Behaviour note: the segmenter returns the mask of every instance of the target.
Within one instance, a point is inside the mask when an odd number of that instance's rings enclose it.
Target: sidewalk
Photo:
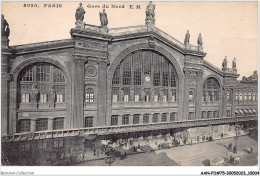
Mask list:
[[[84,154],[84,158],[83,158],[79,156],[77,164],[85,162],[87,162],[99,160],[103,160],[108,157],[103,153],[102,155],[100,152],[99,157],[96,155],[94,155],[92,150],[89,151],[91,152],[87,152]],[[211,142],[209,141],[203,140],[205,141],[199,140],[201,141],[197,141],[193,140],[195,141],[191,143],[193,144],[184,144],[182,141],[178,147],[186,146],[189,145],[193,145],[202,143]],[[230,133],[230,135],[229,136],[225,136],[212,139],[215,140],[213,141],[220,140],[230,138],[231,138],[235,137],[235,133]],[[144,153],[147,153],[142,151],[136,152],[132,152],[130,148],[129,150],[124,150],[127,151],[127,155],[132,155]],[[153,145],[152,149],[149,150],[151,151],[164,150],[164,148],[156,148]],[[247,135],[247,133],[244,133],[239,135],[240,137],[243,136]],[[169,147],[172,148],[178,148],[176,147]],[[152,144],[153,143],[149,144],[152,145]]]

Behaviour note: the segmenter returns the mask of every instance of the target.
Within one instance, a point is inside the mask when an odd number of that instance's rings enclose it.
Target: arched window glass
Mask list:
[[[18,102],[23,103],[29,103],[33,101],[35,102],[36,101],[42,103],[50,102],[54,102],[58,103],[65,102],[65,93],[66,83],[64,75],[61,70],[57,67],[51,64],[45,63],[35,63],[37,64],[32,64],[24,68],[21,72],[18,79],[19,83],[18,100]],[[32,94],[33,86],[35,86],[38,91],[39,95],[33,97]],[[34,100],[31,99],[33,98]]]
[[[203,89],[204,93],[203,96],[204,96],[203,100],[206,101],[219,101],[219,96],[220,88],[218,80],[214,78],[209,78],[204,82]]]
[[[113,75],[112,82],[112,93],[111,98],[112,102],[126,102],[130,101],[137,102],[141,101],[146,102],[152,102],[166,101],[177,102],[177,76],[176,71],[174,67],[170,61],[165,57],[159,53],[153,51],[147,50],[139,50],[134,52],[127,55],[120,63],[117,67]]]
[[[88,88],[86,89],[85,98],[85,102],[89,103],[93,103],[94,101],[94,90],[92,88]]]

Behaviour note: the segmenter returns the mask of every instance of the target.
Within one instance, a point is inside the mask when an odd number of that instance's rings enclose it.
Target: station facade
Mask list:
[[[241,116],[245,114],[257,114],[257,72],[251,77],[238,81],[239,75],[235,66],[229,68],[224,64],[221,70],[205,60],[206,53],[203,51],[203,47],[180,42],[154,26],[154,21],[140,26],[110,29],[106,27],[95,26],[86,24],[82,27],[77,26],[71,29],[71,39],[12,46],[8,46],[8,37],[2,35],[2,136],[20,133],[92,127],[129,125],[138,124],[161,123],[175,121],[185,121],[199,119],[230,117]]]

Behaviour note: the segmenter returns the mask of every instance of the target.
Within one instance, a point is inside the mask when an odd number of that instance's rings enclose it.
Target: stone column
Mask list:
[[[201,119],[201,115],[202,99],[202,90],[203,92],[202,87],[203,87],[202,78],[203,70],[198,70],[197,72],[197,76],[196,91],[196,95],[195,99],[196,97],[195,108],[196,106],[195,111],[195,119]]]
[[[82,128],[84,125],[83,111],[84,97],[84,88],[85,84],[84,75],[84,65],[86,61],[86,58],[77,56],[74,56],[74,79],[74,111],[73,115],[74,115],[71,123],[71,127],[74,128]]]
[[[231,91],[231,95],[230,95],[232,100],[232,104],[231,113],[231,117],[235,117],[235,98],[236,94],[235,96],[236,89],[234,88],[232,88]]]
[[[188,120],[189,108],[189,89],[190,73],[190,69],[184,68],[184,89],[183,104],[183,115],[182,119],[184,120]]]
[[[11,75],[7,73],[2,73],[1,76],[1,136],[6,136],[9,132],[8,126],[9,122],[9,88],[10,88],[9,85],[11,79]]]
[[[158,121],[160,124],[162,115],[161,113],[158,113]]]
[[[122,114],[118,115],[118,125],[122,125],[122,115],[120,115]]]
[[[133,124],[133,115],[131,113],[129,116],[129,124]]]
[[[103,61],[102,60],[99,64],[98,62],[98,80],[97,97],[97,126],[104,126],[106,121],[107,104],[107,63]]]
[[[9,115],[9,104],[10,82],[11,78],[12,78],[10,74],[10,61],[11,55],[12,53],[10,48],[9,47],[9,40],[6,36],[2,36],[2,43],[1,47],[2,51],[1,52],[1,136],[5,136],[8,134],[13,132],[11,128],[9,129],[8,125],[11,126],[8,124],[12,124],[14,123],[10,122]]]
[[[48,130],[54,130],[54,118],[48,118]]]
[[[170,122],[170,113],[167,113],[166,116],[166,122]]]
[[[31,123],[30,126],[31,124],[30,129],[31,132],[35,132],[36,130],[36,120],[38,119],[31,119]]]
[[[227,116],[227,88],[225,87],[223,87],[222,96],[222,116],[225,117]]]
[[[139,124],[143,124],[143,115],[145,114],[139,114]]]

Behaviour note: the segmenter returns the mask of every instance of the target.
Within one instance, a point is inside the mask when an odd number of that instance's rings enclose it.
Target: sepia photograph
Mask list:
[[[198,175],[219,175],[205,166],[220,166],[223,175],[237,174],[242,175],[259,175],[258,158],[258,1],[248,1],[202,1],[70,1],[1,1],[1,166],[78,166],[74,168],[89,168],[82,166],[151,166],[168,166],[172,169],[179,167],[184,170],[189,166],[201,166]],[[236,169],[242,166],[255,166],[249,171]],[[231,167],[231,171],[225,171],[225,167]],[[11,174],[6,170],[2,174]],[[102,171],[102,167],[96,168]]]

